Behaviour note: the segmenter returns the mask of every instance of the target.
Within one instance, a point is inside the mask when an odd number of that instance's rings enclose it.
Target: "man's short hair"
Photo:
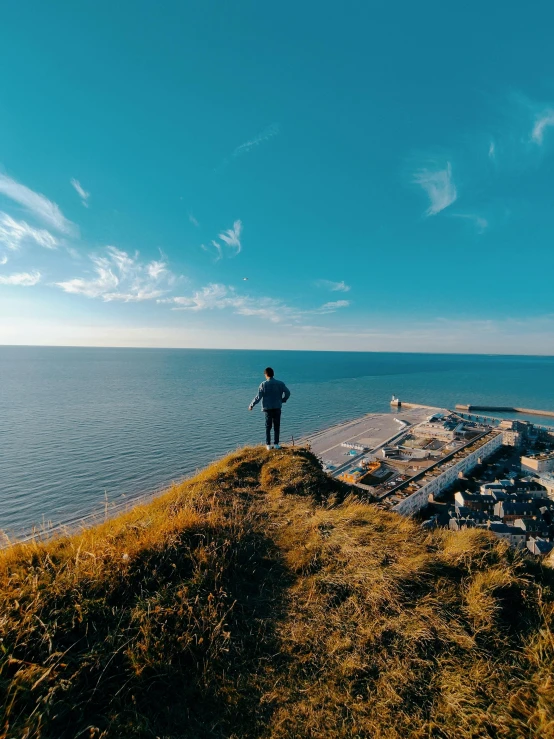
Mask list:
[[[270,378],[274,377],[274,371],[271,367],[267,367],[264,372],[266,376]]]

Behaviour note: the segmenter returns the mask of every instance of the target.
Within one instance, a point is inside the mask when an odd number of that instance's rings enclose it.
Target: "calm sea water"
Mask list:
[[[554,357],[502,357],[494,356],[361,353],[0,347],[0,528],[15,535],[45,522],[69,522],[104,509],[105,503],[117,504],[168,485],[238,446],[263,441],[263,417],[257,407],[251,414],[247,409],[268,364],[274,366],[277,377],[286,381],[293,394],[283,413],[283,441],[371,411],[387,411],[392,393],[408,401],[451,407],[457,402],[511,405],[554,410]],[[548,424],[548,419],[533,419]]]

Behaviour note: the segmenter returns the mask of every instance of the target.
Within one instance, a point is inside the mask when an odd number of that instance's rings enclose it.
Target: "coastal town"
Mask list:
[[[390,413],[370,414],[312,435],[305,440],[321,461],[325,471],[369,497],[381,508],[420,518],[425,529],[441,527],[456,531],[472,528],[481,528],[536,557],[554,557],[554,427],[522,420],[478,414],[471,406],[457,406],[456,410],[404,403],[393,397]]]

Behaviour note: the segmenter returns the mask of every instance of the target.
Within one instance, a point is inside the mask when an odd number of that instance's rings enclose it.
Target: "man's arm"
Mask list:
[[[263,396],[264,392],[263,383],[262,383],[259,388],[257,394],[251,403],[248,410],[252,410],[254,406],[258,404]]]
[[[282,401],[283,403],[287,401],[291,395],[290,391],[284,383],[283,384],[283,389],[282,394],[283,392]]]

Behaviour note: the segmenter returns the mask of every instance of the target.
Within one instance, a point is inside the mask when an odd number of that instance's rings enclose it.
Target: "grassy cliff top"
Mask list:
[[[0,737],[63,739],[67,737],[187,737],[348,738],[394,739],[401,738],[554,737],[553,574],[482,531],[425,533],[416,523],[346,495],[343,487],[323,474],[314,456],[302,449],[274,451],[250,447],[219,462],[150,503],[76,535],[14,546],[0,553]]]

